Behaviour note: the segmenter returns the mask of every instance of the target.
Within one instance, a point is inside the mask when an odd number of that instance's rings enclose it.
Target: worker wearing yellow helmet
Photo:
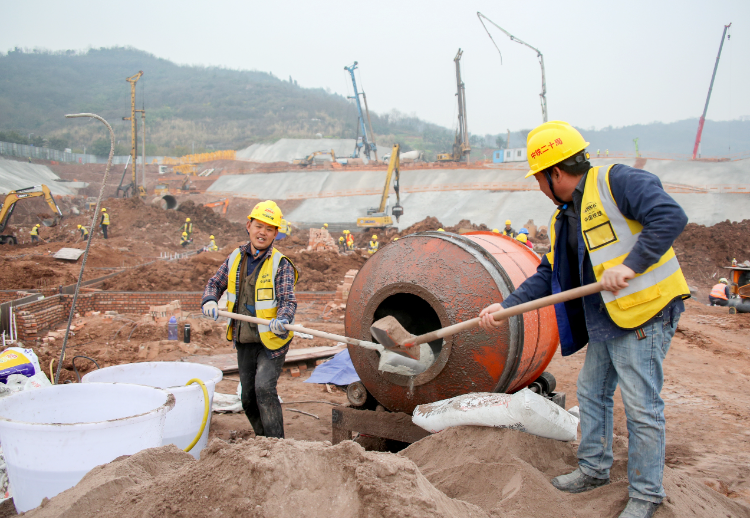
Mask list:
[[[379,245],[378,240],[378,236],[376,235],[372,235],[372,239],[369,243],[368,250],[368,254],[372,255],[378,251]]]
[[[327,230],[328,228],[328,224],[326,223],[324,223],[321,229],[322,230]]]
[[[81,232],[81,237],[83,241],[87,240],[89,236],[89,232],[88,231],[84,226],[79,224],[80,225],[77,225],[78,230]]]
[[[713,286],[708,298],[711,306],[728,306],[730,295],[730,289],[728,280],[725,278],[720,278],[719,283]]]
[[[294,287],[299,276],[293,263],[273,246],[282,222],[282,212],[274,201],[266,200],[255,205],[248,217],[246,227],[250,241],[234,250],[206,285],[202,302],[203,315],[218,319],[218,300],[227,292],[227,313],[258,317],[270,321],[270,325],[255,324],[233,318],[229,320],[226,337],[236,346],[239,372],[242,388],[241,399],[243,408],[256,436],[284,438],[283,417],[276,386],[294,333],[286,329],[286,325],[293,323],[297,305]]]
[[[210,241],[208,246],[207,247],[208,251],[218,251],[218,247],[215,242],[215,238],[214,235],[210,235],[209,239]]]
[[[515,230],[511,226],[512,224],[510,219],[509,219],[505,221],[505,226],[502,232],[502,234],[511,238],[515,238],[517,234]]]
[[[190,242],[187,232],[183,231],[181,235],[180,244],[183,248],[187,246]]]
[[[32,228],[30,232],[31,240],[32,243],[35,243],[39,241],[39,232],[40,224],[35,224]]]
[[[338,243],[339,251],[340,253],[344,253],[346,250],[345,238],[342,236],[341,235],[338,239]]]
[[[188,216],[183,225],[182,224],[181,231],[187,233],[188,237],[191,243],[192,241],[193,226],[191,220]]]
[[[353,250],[354,248],[354,240],[353,236],[349,230],[345,230],[346,238],[346,245],[348,250]]]
[[[659,394],[663,385],[663,361],[684,308],[683,300],[691,295],[672,246],[688,221],[682,207],[664,191],[658,176],[621,164],[592,167],[586,149],[589,144],[576,129],[564,121],[551,121],[538,126],[527,136],[528,175],[535,178],[543,194],[557,207],[549,225],[551,251],[542,257],[538,270],[500,303],[489,306],[480,312],[480,325],[489,332],[506,323],[494,322],[491,312],[599,281],[604,291],[554,306],[562,353],[565,357],[588,345],[577,385],[582,434],[578,452],[578,470],[552,479],[552,484],[562,491],[576,493],[608,484],[612,458],[612,398],[619,382],[629,434],[628,480],[629,501],[621,516],[651,516],[664,497],[663,483],[665,431],[664,404]]]
[[[103,234],[104,239],[108,239],[108,227],[110,224],[110,218],[106,208],[101,208],[101,214],[100,227]]]
[[[499,229],[496,228],[492,229],[493,234],[494,233],[498,233],[499,235],[499,232],[500,234]]]

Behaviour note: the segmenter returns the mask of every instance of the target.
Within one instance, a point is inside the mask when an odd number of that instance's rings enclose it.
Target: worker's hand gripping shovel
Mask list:
[[[478,326],[480,321],[479,317],[418,336],[409,334],[393,316],[387,316],[373,323],[371,327],[371,333],[383,346],[392,351],[419,360],[420,349],[418,345],[451,336],[459,332],[471,329]],[[600,282],[591,284],[521,304],[492,313],[493,320],[500,321],[527,312],[601,292],[604,288]]]

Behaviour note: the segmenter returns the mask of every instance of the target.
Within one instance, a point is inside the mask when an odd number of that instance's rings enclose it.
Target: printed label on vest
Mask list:
[[[608,221],[592,228],[583,231],[588,243],[589,250],[595,250],[617,241],[617,239],[610,221]]]
[[[273,289],[269,288],[263,288],[257,290],[256,300],[261,301],[274,300]]]

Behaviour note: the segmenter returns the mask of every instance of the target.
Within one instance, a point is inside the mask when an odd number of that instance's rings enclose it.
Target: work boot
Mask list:
[[[563,475],[553,478],[551,482],[553,486],[562,491],[570,493],[579,493],[587,491],[609,484],[610,482],[609,478],[603,479],[592,477],[585,474],[579,468],[569,474]]]
[[[622,513],[619,516],[619,518],[651,518],[660,504],[631,497]]]

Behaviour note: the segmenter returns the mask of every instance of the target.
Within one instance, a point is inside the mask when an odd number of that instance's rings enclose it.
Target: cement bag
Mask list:
[[[0,383],[7,383],[8,377],[14,374],[19,374],[29,378],[34,376],[43,372],[39,365],[37,356],[32,349],[27,349],[15,347],[9,347],[0,354]]]
[[[212,405],[212,411],[218,413],[237,413],[242,411],[241,396],[241,382],[237,388],[236,395],[215,392]]]
[[[417,406],[413,413],[413,422],[425,430],[434,433],[453,426],[470,425],[514,429],[542,437],[565,441],[576,440],[579,419],[557,405],[528,389],[524,389],[512,395],[493,393],[472,393],[441,401]]]

